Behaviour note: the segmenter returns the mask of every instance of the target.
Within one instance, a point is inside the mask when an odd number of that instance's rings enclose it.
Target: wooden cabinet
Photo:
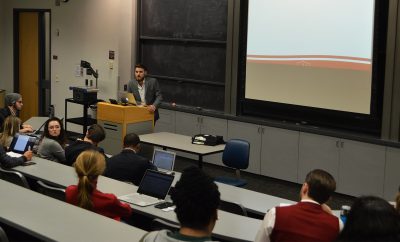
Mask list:
[[[237,138],[246,140],[250,142],[250,156],[249,167],[246,171],[253,173],[265,175],[280,179],[296,182],[297,180],[298,152],[298,132],[246,123],[234,121],[228,121],[228,138],[231,139]]]
[[[155,130],[171,132],[192,136],[199,133],[221,135],[227,140],[237,138],[246,140],[250,142],[250,155],[249,166],[246,171],[293,182],[303,183],[307,173],[314,169],[322,169],[328,171],[335,179],[337,183],[337,192],[353,196],[368,195],[383,196],[387,199],[392,200],[400,184],[400,177],[397,173],[400,169],[400,149],[350,140],[272,127],[187,113],[169,110],[160,110],[160,119]],[[222,154],[204,156],[204,161],[213,164],[222,165]],[[196,156],[178,152],[178,155],[197,160]]]
[[[298,183],[303,183],[308,172],[314,169],[322,169],[328,172],[338,181],[339,175],[339,140],[336,138],[318,135],[307,133],[300,132],[299,141],[299,160],[298,179]]]
[[[377,145],[354,141],[343,139],[305,133],[301,133],[299,143],[299,183],[303,182],[305,177],[308,172],[314,169],[322,169],[328,171],[335,179],[337,183],[337,192],[349,195],[357,196],[364,195],[372,195],[383,196],[385,160],[385,147]]]
[[[154,128],[154,132],[168,132],[175,133],[175,111],[171,110],[161,109],[159,109],[159,114],[160,116],[156,123]]]
[[[400,149],[398,148],[387,147],[386,152],[385,176],[384,185],[384,198],[390,201],[394,200],[399,188],[400,184]]]
[[[298,178],[298,154],[299,132],[290,130],[262,126],[262,131],[261,163],[261,174],[264,175],[293,182],[297,182]]]

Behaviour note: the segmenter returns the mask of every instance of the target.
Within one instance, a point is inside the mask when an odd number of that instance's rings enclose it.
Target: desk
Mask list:
[[[189,136],[166,132],[161,132],[157,133],[145,134],[139,136],[142,143],[158,146],[164,149],[171,149],[185,152],[193,154],[198,155],[199,159],[198,160],[198,164],[199,168],[203,168],[202,167],[203,156],[218,153],[224,151],[225,145],[208,146],[204,145],[197,145],[191,143],[191,137]]]
[[[242,205],[245,209],[255,214],[262,216],[270,209],[281,204],[294,204],[297,202],[289,200],[273,196],[258,192],[253,191],[246,189],[233,186],[217,182],[215,182],[217,185],[221,195],[221,200],[238,203]],[[175,172],[175,177],[172,185],[175,186],[175,183],[180,180],[181,172]]]
[[[147,232],[142,230],[108,218],[97,214],[57,200],[7,182],[0,179],[0,194],[4,194],[0,200],[0,220],[4,223],[23,231],[35,237],[45,241],[137,241]]]
[[[260,226],[262,221],[261,220],[240,216],[222,211],[218,211],[219,217],[215,228],[213,234],[216,238],[227,239],[234,241],[253,241]],[[43,159],[35,156],[32,160],[38,164],[30,166],[20,166],[12,168],[24,174],[24,175],[56,185],[64,187],[77,183],[77,178],[72,167],[67,166],[51,161]],[[115,180],[102,176],[100,176],[98,180],[98,189],[103,192],[116,194],[116,196],[120,196],[136,192],[137,188],[136,186]],[[177,222],[176,216],[174,212],[164,212],[159,209],[154,208],[154,206],[142,207],[131,205],[134,211],[152,218],[162,218],[168,221]]]
[[[34,130],[38,130],[39,128],[43,129],[42,125],[50,118],[46,117],[33,117],[29,118],[26,122],[23,123],[31,125],[33,129]]]

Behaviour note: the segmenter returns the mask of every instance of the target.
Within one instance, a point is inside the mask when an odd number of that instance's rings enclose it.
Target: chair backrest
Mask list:
[[[8,238],[4,230],[0,227],[0,242],[9,242]]]
[[[247,169],[249,164],[250,147],[250,143],[247,141],[239,139],[230,139],[226,144],[223,154],[222,160],[223,162],[226,166],[238,169]]]
[[[29,184],[24,176],[20,173],[16,171],[8,170],[6,170],[2,168],[0,168],[0,179],[10,182],[23,187],[30,189],[30,188]]]
[[[174,223],[168,222],[164,220],[156,218],[157,219],[153,219],[151,225],[151,230],[154,231],[158,230],[167,229],[173,232],[175,232],[179,231],[180,227],[179,225]]]
[[[65,189],[60,188],[58,187],[54,187],[44,183],[45,182],[39,181],[37,181],[38,187],[38,192],[39,192],[47,196],[63,201],[65,201]]]
[[[247,212],[245,208],[240,204],[233,202],[232,202],[221,200],[220,202],[219,209],[224,211],[232,213],[243,216],[247,216]]]

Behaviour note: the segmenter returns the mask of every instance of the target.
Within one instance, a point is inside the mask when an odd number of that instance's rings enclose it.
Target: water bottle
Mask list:
[[[350,206],[346,205],[342,205],[341,207],[340,218],[342,220],[343,224],[345,224],[347,219],[348,214],[350,210]]]

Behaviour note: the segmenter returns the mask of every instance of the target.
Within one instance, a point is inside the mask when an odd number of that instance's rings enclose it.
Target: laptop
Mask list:
[[[128,104],[134,105],[138,105],[137,104],[136,100],[133,94],[132,93],[128,93],[127,92],[126,97],[128,100]]]
[[[176,153],[168,151],[158,149],[154,149],[152,162],[154,166],[158,169],[163,172],[170,173],[172,173],[174,169],[174,165],[176,156]]]
[[[34,146],[36,141],[36,137],[20,134],[16,134],[13,138],[13,139],[9,148],[9,151],[12,152],[20,154],[24,154],[28,149],[33,150],[33,146]]]
[[[144,206],[148,206],[163,202],[168,194],[175,176],[169,174],[153,170],[147,170],[144,175],[142,179],[138,189],[136,193],[129,194],[122,196],[118,197],[120,200],[136,205],[144,207]]]

